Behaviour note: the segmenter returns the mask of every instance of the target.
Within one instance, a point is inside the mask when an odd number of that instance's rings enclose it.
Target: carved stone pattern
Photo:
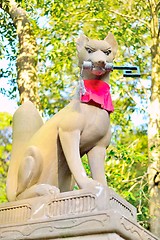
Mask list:
[[[93,211],[95,208],[95,197],[91,196],[87,195],[89,196],[82,196],[74,198],[69,198],[52,201],[52,202],[48,204],[47,213],[48,216],[50,217],[62,215],[74,214],[85,213]]]
[[[0,223],[2,224],[19,223],[20,223],[29,219],[31,215],[31,207],[30,207],[26,205],[21,205],[23,206],[18,206],[14,207],[13,205],[13,207],[3,208],[0,209]]]
[[[134,234],[132,235],[136,238],[134,239],[143,240],[142,232],[140,231],[141,229],[127,219],[123,217],[121,219],[121,224],[124,228],[124,229],[132,234]]]
[[[133,234],[134,239],[143,240],[143,239],[150,240],[158,240],[158,238],[153,235],[145,229],[141,227],[141,226],[130,221],[129,219],[122,217],[121,220],[121,224],[124,228],[124,229],[132,234]]]
[[[118,199],[116,199],[113,195],[110,199],[110,202],[111,206],[119,211],[123,214],[127,216],[129,216],[133,218],[134,216],[134,214],[133,214],[131,209]]]
[[[106,214],[104,215],[97,215],[90,217],[85,217],[83,216],[75,218],[67,219],[62,219],[64,218],[54,221],[55,220],[47,221],[43,220],[43,221],[38,223],[34,222],[21,226],[14,226],[0,229],[0,239],[7,240],[11,240],[11,236],[14,236],[14,239],[20,240],[25,239],[46,239],[44,240],[51,239],[59,239],[59,236],[65,236],[68,240],[67,236],[75,236],[84,235],[88,234],[88,230],[95,233],[96,231],[96,234],[101,233],[100,229],[103,228],[104,231],[105,224],[109,222],[110,216]],[[97,232],[97,229],[99,229],[99,232]]]

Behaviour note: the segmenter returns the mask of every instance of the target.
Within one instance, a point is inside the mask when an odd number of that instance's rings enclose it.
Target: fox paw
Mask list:
[[[40,184],[36,186],[36,193],[38,196],[49,195],[54,194],[56,197],[60,192],[60,191],[57,187],[47,184]]]

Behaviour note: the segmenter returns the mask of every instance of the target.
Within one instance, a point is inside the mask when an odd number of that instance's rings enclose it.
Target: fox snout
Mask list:
[[[92,62],[94,67],[96,67],[105,68],[106,62],[107,61],[95,61],[97,62]],[[90,59],[90,61],[91,61],[91,60]]]
[[[97,51],[91,55],[88,59],[89,62],[90,60],[95,67],[100,67],[104,68],[109,59],[107,59],[107,57],[103,52],[99,50],[100,51]]]

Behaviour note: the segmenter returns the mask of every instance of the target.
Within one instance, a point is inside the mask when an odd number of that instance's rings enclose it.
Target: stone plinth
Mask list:
[[[76,239],[74,240],[86,239],[99,240],[103,239],[108,240],[159,240],[157,238],[138,224],[136,220],[136,209],[122,198],[116,194],[113,190],[108,189],[106,190],[91,190],[93,191],[85,190],[80,190],[69,192],[59,194],[56,198],[52,195],[45,196],[41,197],[2,204],[0,206],[0,240],[40,239],[38,240],[55,239],[59,240],[62,239],[67,238],[67,240]]]

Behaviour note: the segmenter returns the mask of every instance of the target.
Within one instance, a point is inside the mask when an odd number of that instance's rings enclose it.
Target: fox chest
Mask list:
[[[95,111],[90,111],[88,115],[87,112],[84,116],[85,120],[85,124],[83,129],[81,133],[80,140],[80,148],[81,152],[85,152],[84,153],[88,151],[92,148],[102,139],[106,136],[110,127],[110,118],[108,112],[104,110],[95,108]],[[108,143],[106,141],[106,147]]]

